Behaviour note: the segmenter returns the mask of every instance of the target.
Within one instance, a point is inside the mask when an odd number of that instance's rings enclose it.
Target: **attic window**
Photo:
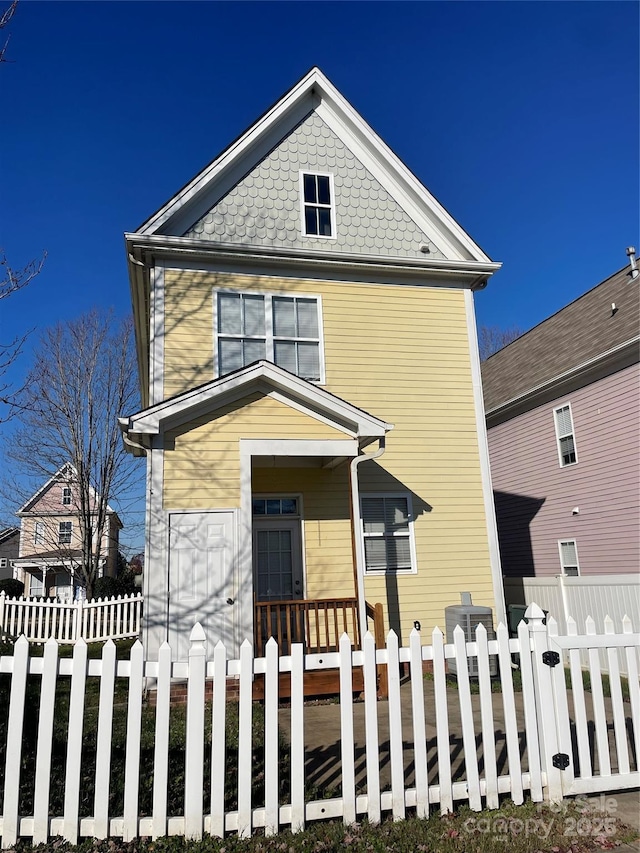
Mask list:
[[[333,176],[329,174],[309,173],[300,173],[301,195],[303,200],[302,221],[303,235],[309,236],[333,238],[335,230],[334,224],[333,191]]]
[[[62,496],[62,501],[63,505],[71,505],[72,497],[72,491],[70,487],[63,487]]]

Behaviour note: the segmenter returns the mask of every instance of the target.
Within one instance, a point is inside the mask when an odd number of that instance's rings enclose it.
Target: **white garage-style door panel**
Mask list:
[[[169,592],[169,641],[176,659],[187,660],[190,631],[197,620],[201,623],[207,636],[207,655],[211,655],[218,640],[231,647],[234,641],[235,615],[234,541],[235,519],[233,511],[195,513],[171,513],[170,518]]]

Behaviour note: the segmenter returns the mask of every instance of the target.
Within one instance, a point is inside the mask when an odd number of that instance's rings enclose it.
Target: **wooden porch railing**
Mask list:
[[[352,639],[354,648],[361,649],[361,642],[358,619],[358,603],[356,598],[337,598],[285,600],[255,603],[255,656],[264,656],[267,641],[272,637],[276,639],[281,654],[290,654],[292,643],[303,643],[305,654],[338,651],[340,636],[346,632]],[[373,605],[366,602],[368,628],[374,635],[377,648],[385,648],[383,608],[380,603]],[[378,667],[379,677],[379,695],[387,696],[386,667]]]

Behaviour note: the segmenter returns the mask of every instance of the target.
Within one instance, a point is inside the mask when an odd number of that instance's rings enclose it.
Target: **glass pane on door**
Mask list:
[[[293,598],[293,568],[292,531],[287,529],[279,530],[256,530],[256,562],[257,588],[258,599],[262,601],[277,600],[285,600]]]

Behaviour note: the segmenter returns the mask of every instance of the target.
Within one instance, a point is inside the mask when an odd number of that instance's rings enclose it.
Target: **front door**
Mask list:
[[[260,602],[292,600],[303,598],[303,582],[301,536],[301,523],[299,518],[259,518],[253,517],[253,558],[256,600]]]
[[[211,656],[216,643],[221,640],[229,650],[233,648],[235,616],[234,541],[235,520],[233,511],[174,513],[170,514],[169,597],[169,642],[174,653],[174,659],[186,660],[188,656],[189,635],[195,623],[200,622],[207,637],[207,655]]]

